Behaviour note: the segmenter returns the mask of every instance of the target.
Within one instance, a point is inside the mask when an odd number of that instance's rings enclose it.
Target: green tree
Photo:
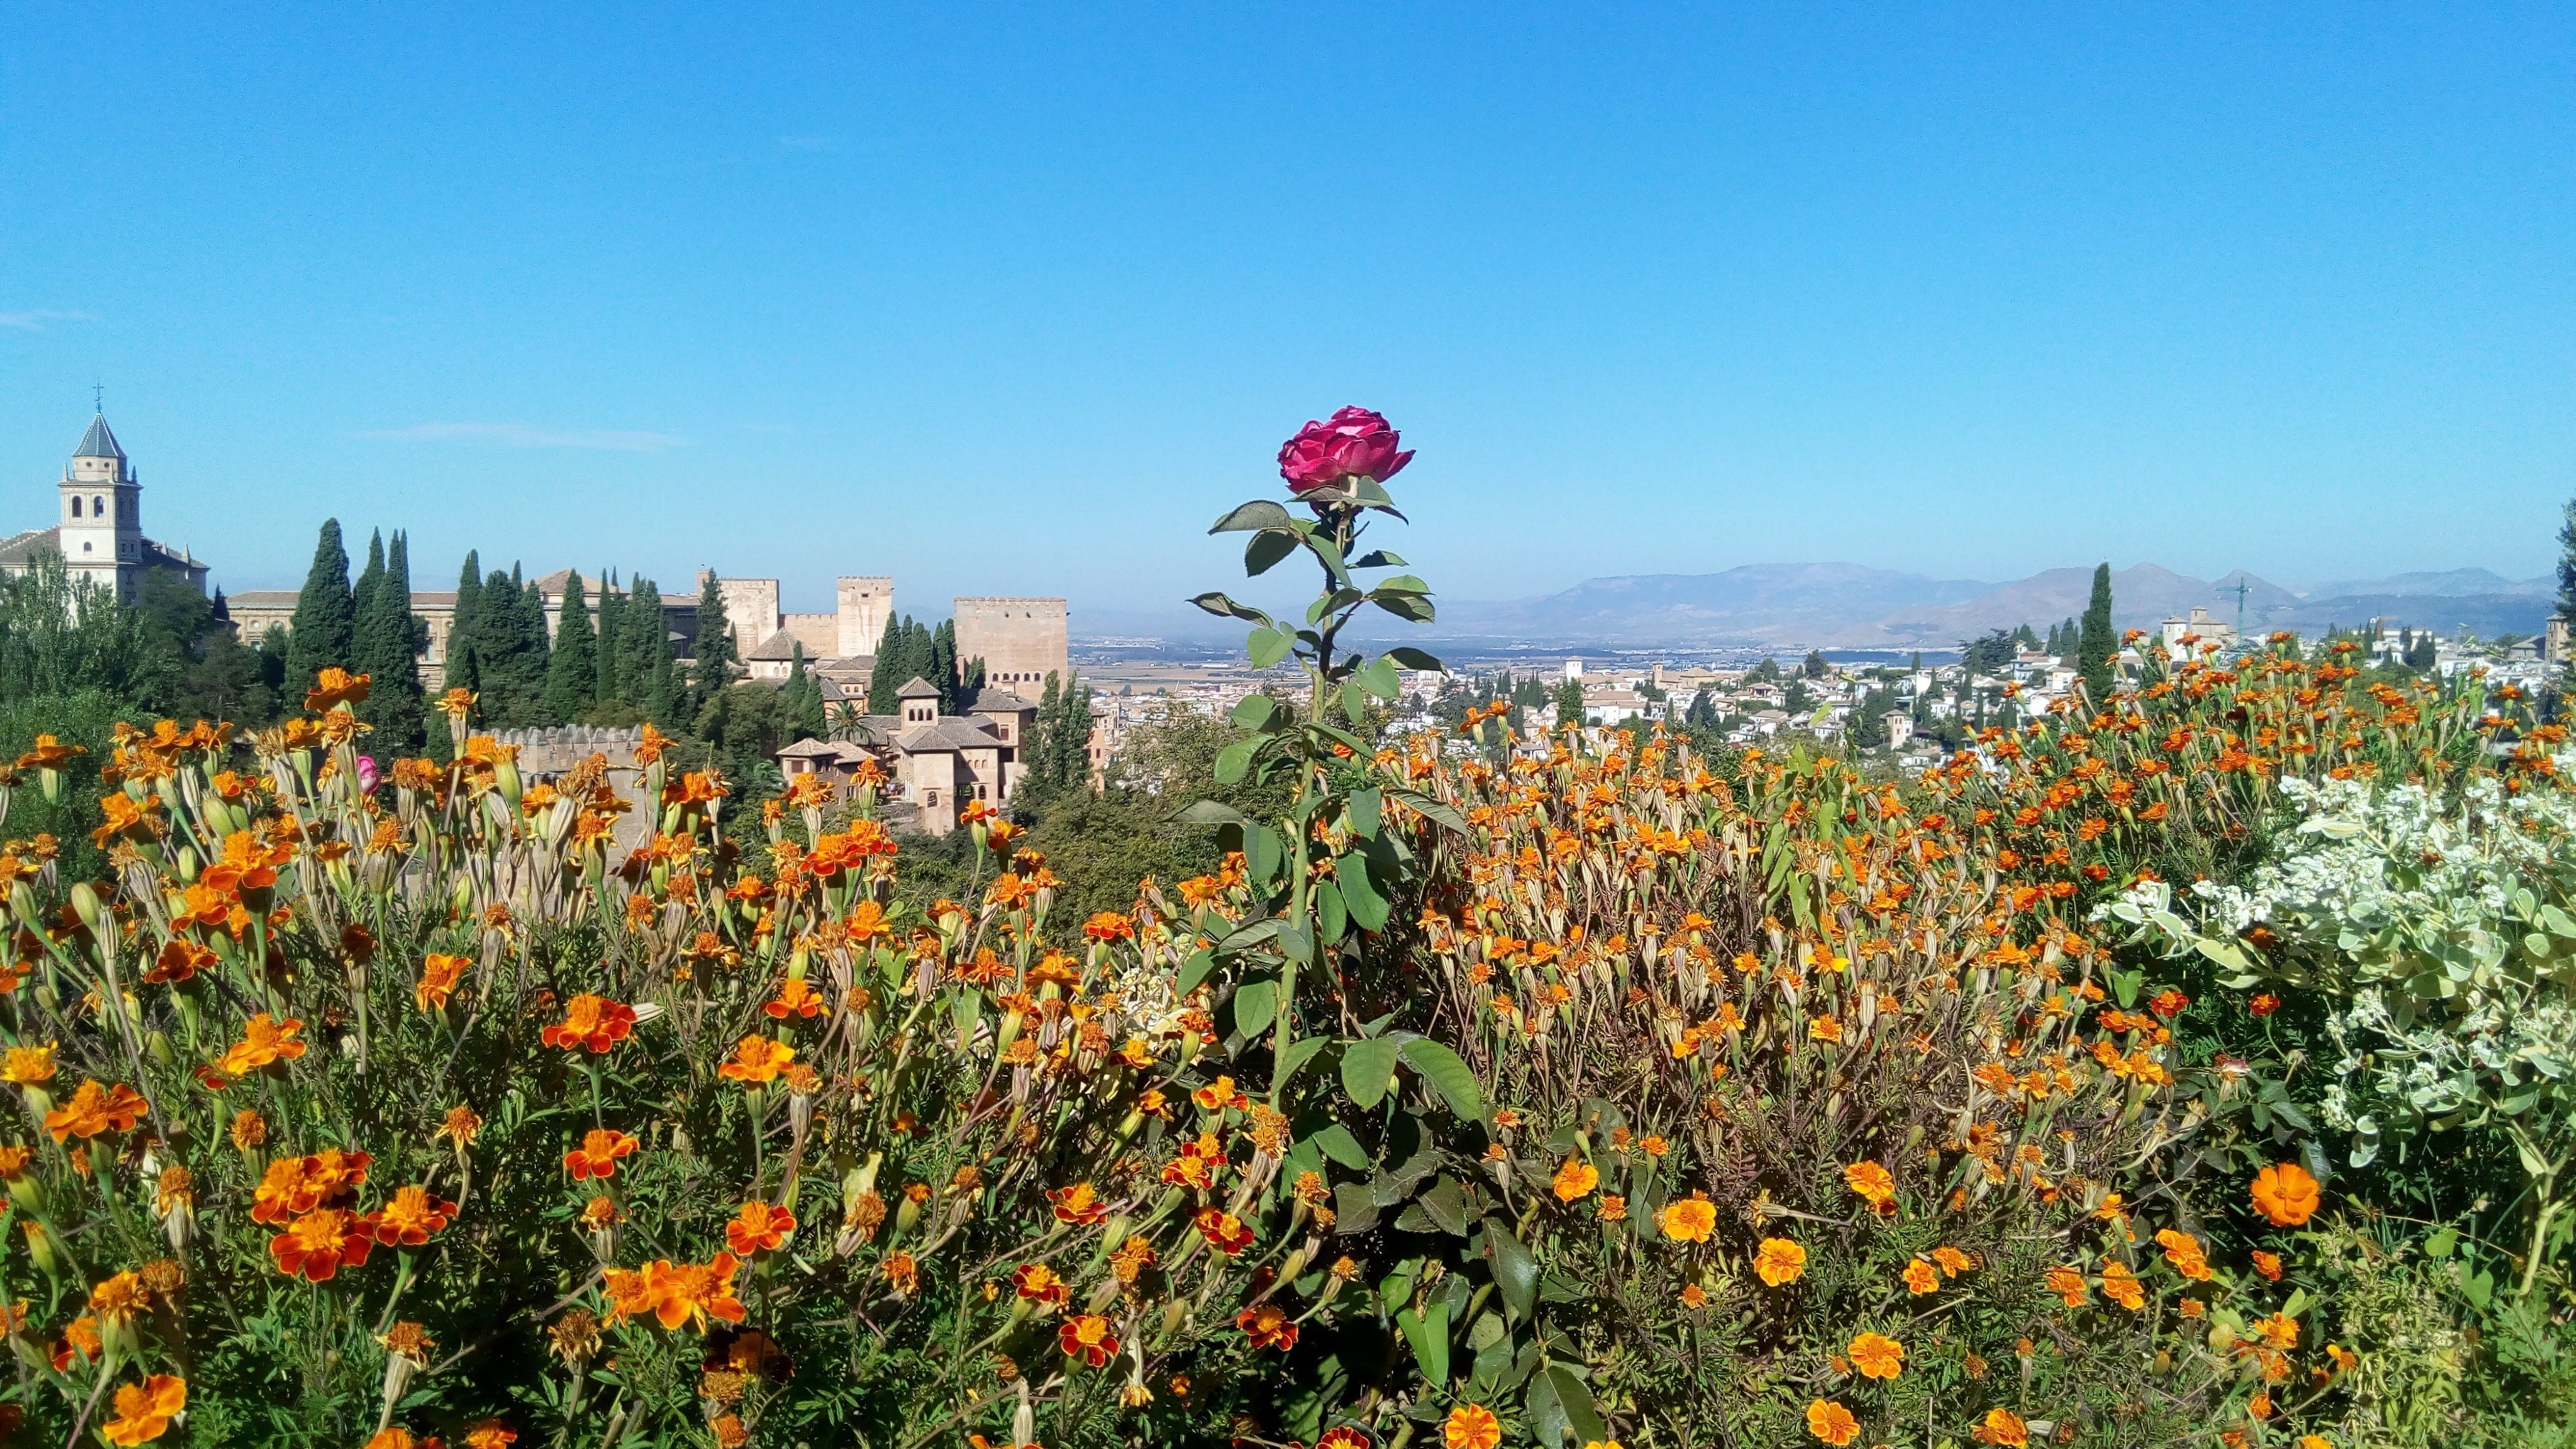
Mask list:
[[[389,752],[417,752],[426,740],[426,709],[417,660],[421,629],[411,610],[407,536],[398,530],[382,552],[371,542],[369,567],[355,622],[353,652],[359,667],[371,676],[371,690],[361,714],[374,728],[373,744]]]
[[[322,524],[315,553],[292,618],[287,678],[287,691],[299,701],[325,667],[347,667],[353,662],[354,610],[348,571],[349,562],[338,521],[333,517]]]
[[[624,646],[628,661],[625,671],[634,704],[649,718],[667,730],[678,730],[676,715],[684,684],[677,671],[664,604],[653,579],[636,577],[625,607]]]
[[[597,643],[585,595],[584,581],[577,572],[568,573],[549,662],[546,687],[547,708],[560,721],[568,723],[578,720],[597,701],[599,670]]]
[[[2112,618],[2113,605],[2110,568],[2106,562],[2097,566],[2092,583],[2091,596],[2080,623],[2077,664],[2089,695],[2097,708],[2108,701],[2113,685],[2112,660],[2117,647]]]
[[[595,652],[597,665],[594,699],[601,703],[632,703],[632,690],[627,675],[630,659],[624,638],[630,596],[617,588],[613,570],[603,576],[597,603]]]
[[[790,675],[783,688],[783,733],[787,741],[821,738],[825,734],[826,723],[820,682],[807,672],[802,642],[792,642]]]
[[[2576,499],[2571,499],[2563,506],[2563,521],[2557,536],[2561,551],[2557,567],[2558,590],[2557,617],[2576,622]]]
[[[945,712],[954,713],[959,708],[962,679],[956,655],[953,620],[944,620],[932,632],[927,671],[923,676],[942,690],[942,707]]]
[[[1559,686],[1554,695],[1555,723],[1559,726],[1582,723],[1584,716],[1584,699],[1580,680],[1568,679]]]
[[[478,553],[470,549],[463,562],[450,621],[445,663],[445,682],[449,688],[459,687],[478,693],[482,686],[477,658],[477,630],[482,611],[482,584]]]
[[[691,682],[694,697],[711,704],[737,677],[740,660],[738,645],[730,633],[716,577],[710,569],[704,575],[696,613],[695,666]]]
[[[903,636],[900,620],[890,613],[880,637],[874,657],[867,698],[867,712],[873,715],[886,716],[896,713],[897,691],[907,679],[898,673]]]
[[[1811,650],[1802,662],[1801,671],[1805,678],[1812,680],[1821,680],[1831,672],[1831,666],[1820,651]]]
[[[112,593],[85,577],[73,578],[57,553],[38,553],[27,571],[0,581],[0,699],[18,700],[41,696],[103,695],[134,714],[169,712],[182,685],[181,661],[141,610],[120,605]]]

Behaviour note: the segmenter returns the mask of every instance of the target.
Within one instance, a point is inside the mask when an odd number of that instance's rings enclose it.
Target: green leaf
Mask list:
[[[1214,777],[1219,784],[1229,785],[1239,783],[1248,773],[1255,751],[1263,741],[1256,738],[1236,741],[1227,745],[1219,751],[1214,764]]]
[[[1367,706],[1365,693],[1356,677],[1343,680],[1340,693],[1340,704],[1345,715],[1355,727],[1365,724]]]
[[[1506,1306],[1515,1318],[1528,1319],[1534,1307],[1538,1280],[1537,1261],[1519,1240],[1501,1229],[1501,1219],[1495,1219],[1485,1235],[1486,1252],[1494,1272],[1495,1281]]]
[[[1277,983],[1265,978],[1244,981],[1235,991],[1233,1000],[1236,1029],[1247,1038],[1257,1036],[1273,1022],[1276,1013],[1278,994]]]
[[[1279,702],[1269,694],[1256,692],[1245,696],[1230,713],[1230,719],[1237,726],[1246,730],[1259,731],[1265,729],[1279,709]],[[1256,630],[1253,637],[1256,643],[1264,637],[1277,639],[1281,637],[1274,631]]]
[[[1467,1204],[1463,1191],[1455,1180],[1443,1173],[1420,1199],[1421,1206],[1435,1225],[1452,1236],[1465,1236],[1467,1229]]]
[[[1192,597],[1191,602],[1211,614],[1235,618],[1267,626],[1272,624],[1271,617],[1264,611],[1238,602],[1222,591],[1208,591]]]
[[[1432,592],[1429,585],[1419,578],[1411,575],[1399,575],[1378,582],[1372,592],[1376,594],[1405,594],[1426,595]]]
[[[1389,655],[1381,654],[1359,671],[1357,678],[1363,687],[1380,699],[1393,700],[1401,695],[1401,682],[1395,663]]]
[[[1346,1097],[1363,1110],[1374,1110],[1386,1097],[1390,1080],[1404,1043],[1396,1039],[1384,1037],[1350,1042],[1345,1049],[1339,1067]]]
[[[1275,501],[1263,499],[1244,503],[1219,519],[1210,529],[1210,533],[1293,527],[1293,519],[1284,506]]]
[[[1175,817],[1176,823],[1198,826],[1246,825],[1250,823],[1247,817],[1234,807],[1213,799],[1204,799],[1193,802]]]
[[[1381,828],[1383,794],[1374,787],[1353,791],[1348,800],[1348,810],[1352,832],[1365,839],[1376,839]]]
[[[1534,1442],[1546,1449],[1561,1449],[1570,1424],[1551,1378],[1542,1372],[1530,1377],[1525,1392],[1522,1409],[1523,1426]]]
[[[1254,536],[1246,546],[1245,567],[1248,576],[1261,575],[1294,552],[1300,542],[1296,533],[1283,529],[1265,529]]]
[[[1370,1161],[1365,1151],[1350,1131],[1342,1124],[1334,1123],[1309,1139],[1331,1160],[1354,1171],[1366,1171],[1370,1166]]]
[[[1402,1059],[1417,1071],[1446,1098],[1454,1112],[1462,1118],[1481,1120],[1485,1111],[1474,1074],[1454,1050],[1437,1042],[1417,1037],[1404,1042],[1400,1049]]]
[[[1341,899],[1348,909],[1352,920],[1368,931],[1377,932],[1384,929],[1390,913],[1390,903],[1371,878],[1366,857],[1353,853],[1336,858],[1335,873]]]
[[[1277,1081],[1287,1082],[1310,1060],[1332,1043],[1332,1039],[1322,1034],[1299,1039],[1290,1045],[1277,1070]]]
[[[1405,565],[1406,561],[1391,551],[1382,549],[1372,551],[1358,559],[1352,561],[1351,566],[1356,569],[1369,569],[1385,567],[1400,567]]]
[[[1409,646],[1400,646],[1387,651],[1387,657],[1392,658],[1403,668],[1418,671],[1440,671],[1444,667],[1438,658],[1420,649]]]
[[[1409,1309],[1397,1314],[1397,1321],[1413,1351],[1426,1382],[1436,1390],[1446,1388],[1450,1368],[1450,1315],[1447,1301],[1435,1299],[1420,1314]]]
[[[1196,989],[1214,969],[1216,962],[1215,951],[1201,950],[1192,954],[1180,967],[1176,977],[1176,985],[1179,993],[1185,996]]]
[[[1344,893],[1331,880],[1317,883],[1315,895],[1318,926],[1323,940],[1328,944],[1340,942],[1346,935],[1350,914]]]
[[[1566,1364],[1551,1364],[1538,1375],[1551,1385],[1575,1441],[1582,1443],[1608,1440],[1609,1434],[1593,1398],[1586,1386]]]
[[[1245,846],[1248,870],[1254,882],[1265,887],[1275,880],[1284,866],[1285,845],[1278,832],[1269,826],[1255,826],[1247,831]]]
[[[1247,653],[1249,661],[1255,668],[1268,668],[1287,656],[1293,647],[1294,638],[1288,631],[1273,627],[1254,630],[1247,640]]]
[[[1389,594],[1372,593],[1369,600],[1387,612],[1414,623],[1430,623],[1436,621],[1436,609],[1427,596],[1407,593]]]
[[[1419,791],[1399,790],[1392,792],[1393,797],[1435,824],[1458,834],[1470,834],[1470,827],[1461,814],[1451,805]]]

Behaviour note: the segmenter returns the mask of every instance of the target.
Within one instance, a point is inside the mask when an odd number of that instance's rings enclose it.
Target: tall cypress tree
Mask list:
[[[585,713],[598,697],[599,666],[595,635],[585,597],[584,582],[576,571],[568,574],[550,656],[546,690],[547,709],[562,723],[572,723]]]
[[[655,724],[672,728],[683,682],[677,677],[664,604],[653,580],[638,576],[626,605],[625,646],[629,660],[625,670],[633,688],[633,701]]]
[[[2099,564],[2093,578],[2090,600],[2080,623],[2077,665],[2095,707],[2100,709],[2109,699],[2113,682],[2111,661],[2116,649],[2116,639],[2113,632],[2111,575],[2108,563]]]
[[[348,665],[352,662],[353,618],[347,558],[339,523],[334,517],[322,524],[313,561],[299,598],[291,626],[285,690],[287,708],[297,707],[323,667]]]
[[[785,733],[789,741],[823,737],[826,724],[820,683],[807,672],[801,641],[792,643],[790,675],[784,688]]]
[[[924,676],[941,690],[943,710],[953,714],[958,710],[961,680],[956,657],[953,620],[939,622],[932,634],[927,671]]]
[[[386,554],[381,530],[372,530],[366,560],[351,590],[353,654],[363,656],[368,646],[365,633],[375,595],[383,582],[386,566]]]
[[[411,612],[407,536],[398,530],[384,552],[382,564],[372,568],[374,583],[367,589],[356,626],[357,653],[373,682],[364,715],[375,727],[377,745],[393,751],[419,750],[425,739],[425,706],[417,659],[418,626]]]
[[[1060,770],[1055,756],[1056,734],[1053,723],[1059,713],[1063,689],[1057,672],[1050,670],[1047,674],[1037,709],[1024,750],[1027,768],[1027,779],[1038,786],[1037,793],[1041,799],[1052,793]]]
[[[903,635],[899,619],[890,611],[874,656],[866,707],[870,715],[888,716],[897,713],[897,692],[907,678],[898,673]]]
[[[479,692],[481,688],[475,641],[481,612],[482,583],[477,551],[469,550],[462,567],[451,617],[444,662],[445,686]]]
[[[595,698],[602,702],[632,703],[627,671],[629,662],[624,641],[628,596],[616,589],[613,574],[602,581],[596,613],[597,638],[596,643],[597,675]]]
[[[738,645],[731,636],[715,574],[710,570],[704,575],[696,616],[695,666],[691,683],[698,700],[711,699],[734,681],[740,657]]]

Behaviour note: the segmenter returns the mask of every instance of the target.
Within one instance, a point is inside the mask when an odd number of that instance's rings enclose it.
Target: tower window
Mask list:
[[[71,516],[75,518],[82,517],[82,500],[75,494],[70,501]]]
[[[100,518],[104,518],[108,516],[103,497],[93,497],[92,501],[93,515]]]

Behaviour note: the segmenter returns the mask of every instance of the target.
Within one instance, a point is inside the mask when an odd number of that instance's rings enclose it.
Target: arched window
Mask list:
[[[108,517],[108,512],[105,506],[105,499],[100,496],[94,496],[92,500],[92,509],[94,517],[103,518]]]
[[[73,495],[70,501],[70,508],[71,516],[75,518],[82,518],[82,501],[79,496]]]

